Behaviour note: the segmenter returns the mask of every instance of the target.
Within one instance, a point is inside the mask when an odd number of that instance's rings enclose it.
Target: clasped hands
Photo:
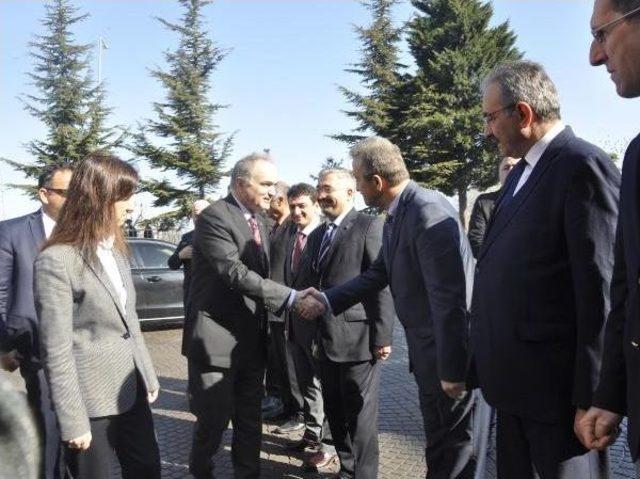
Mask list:
[[[622,419],[621,415],[596,407],[592,407],[587,410],[581,409],[577,409],[574,421],[574,432],[583,445],[588,449],[592,449],[603,450],[615,442],[620,432],[619,425]]]
[[[325,298],[319,291],[312,287],[305,290],[297,291],[292,307],[292,311],[298,316],[307,320],[312,320],[325,314],[327,310],[327,306]]]

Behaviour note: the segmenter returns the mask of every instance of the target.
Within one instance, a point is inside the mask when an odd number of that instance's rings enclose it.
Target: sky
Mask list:
[[[338,90],[338,85],[359,89],[359,78],[343,70],[359,59],[361,46],[352,27],[370,23],[367,11],[357,0],[218,0],[204,9],[208,33],[218,46],[229,52],[212,76],[211,100],[228,106],[214,118],[221,131],[236,134],[232,162],[253,151],[269,148],[277,163],[281,179],[289,183],[309,180],[328,156],[348,160],[347,146],[328,137],[332,133],[349,132],[355,125],[342,111],[351,107]],[[516,45],[528,58],[543,63],[559,90],[563,119],[577,134],[609,151],[621,153],[637,132],[638,102],[619,99],[605,69],[588,65],[589,27],[592,0],[495,0],[493,24],[508,21],[518,38]],[[102,53],[102,76],[108,92],[107,104],[114,109],[110,123],[135,129],[138,123],[153,117],[152,103],[164,99],[163,87],[149,75],[149,68],[165,67],[163,52],[174,48],[178,38],[159,24],[156,16],[175,22],[183,12],[177,0],[74,0],[74,4],[91,16],[73,29],[79,42],[97,44],[97,38],[103,37],[109,48]],[[42,138],[45,132],[41,124],[24,110],[19,96],[35,92],[27,76],[32,67],[28,44],[42,29],[40,22],[44,15],[44,2],[33,0],[0,0],[0,157],[31,163],[24,146],[32,138]],[[5,164],[0,164],[0,220],[34,211],[39,205],[6,185],[25,182],[23,177]],[[416,13],[407,0],[394,8],[394,21],[399,25]],[[148,195],[138,195],[137,206],[145,217],[154,215]],[[161,179],[163,174],[138,163],[141,174]],[[98,64],[96,47],[92,63],[97,77]],[[220,193],[226,191],[226,183],[221,183]]]

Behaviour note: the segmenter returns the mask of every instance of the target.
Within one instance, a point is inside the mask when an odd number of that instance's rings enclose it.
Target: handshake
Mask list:
[[[312,320],[325,314],[328,309],[328,304],[324,295],[313,287],[304,290],[295,292],[295,297],[292,305],[291,306],[291,311],[301,318],[308,320]]]

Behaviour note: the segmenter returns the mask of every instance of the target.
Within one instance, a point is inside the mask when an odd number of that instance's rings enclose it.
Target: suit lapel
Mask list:
[[[495,218],[490,225],[479,259],[481,259],[494,241],[512,220],[518,211],[526,201],[531,192],[535,190],[540,180],[548,168],[560,155],[569,137],[573,135],[570,128],[567,127],[550,143],[542,156],[534,168],[526,182],[517,193],[502,210],[498,203],[498,209],[494,211]],[[505,187],[498,201],[501,202],[507,191],[513,190]],[[517,179],[514,174],[513,182],[518,180]]]
[[[335,253],[340,247],[341,242],[343,242],[354,222],[357,216],[356,210],[353,207],[350,212],[346,215],[334,233],[328,250],[324,257],[318,266],[320,271],[324,271],[327,265],[331,264],[332,259],[335,255]],[[323,236],[327,227],[326,225],[323,231]]]
[[[95,275],[103,286],[107,291],[126,325],[126,312],[123,311],[120,299],[112,283],[98,258],[94,263],[90,259],[83,255],[84,262]],[[114,252],[120,273],[125,283],[125,287],[127,290],[127,296],[129,296],[129,286],[127,283],[126,275],[123,275],[122,267],[118,261],[118,253]],[[129,302],[129,297],[126,301]]]
[[[402,193],[397,207],[393,215],[393,221],[390,234],[385,231],[385,233],[388,237],[383,238],[383,243],[385,246],[385,263],[387,268],[387,272],[389,279],[389,283],[391,280],[393,259],[398,243],[403,221],[407,211],[408,203],[415,193],[417,186],[412,180],[407,185]]]
[[[285,247],[285,260],[284,265],[285,269],[284,273],[285,281],[286,285],[293,285],[292,260],[292,253],[295,241],[297,237],[297,229],[295,234],[291,235],[287,240]]]
[[[29,222],[34,247],[36,252],[39,252],[40,248],[43,244],[46,239],[42,215],[45,214],[40,210],[32,215]]]

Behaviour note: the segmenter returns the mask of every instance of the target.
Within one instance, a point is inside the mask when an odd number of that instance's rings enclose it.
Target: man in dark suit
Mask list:
[[[318,344],[318,327],[316,322],[310,322],[300,318],[294,313],[286,313],[285,333],[295,373],[295,380],[303,400],[305,431],[301,441],[290,446],[305,452],[304,464],[316,468],[322,468],[337,460],[335,449],[329,443],[331,437],[328,424],[326,420],[316,352]],[[308,286],[310,269],[306,265],[309,256],[305,255],[309,237],[317,228],[320,223],[319,217],[320,211],[315,187],[305,183],[300,183],[290,187],[287,194],[292,221],[297,228],[285,248],[284,275],[284,284],[295,289],[302,289]]]
[[[303,400],[296,381],[293,360],[290,355],[290,350],[287,346],[284,329],[285,323],[285,317],[269,313],[269,333],[268,362],[265,382],[267,394],[263,400],[263,418],[278,416],[284,417],[284,422],[272,431],[277,434],[287,434],[304,428],[303,415]],[[270,278],[280,284],[284,284],[284,273],[286,252],[289,244],[295,234],[296,227],[291,219],[287,196],[289,185],[279,180],[275,186],[275,194],[271,201],[267,214],[274,223],[270,235],[270,261],[271,265]]]
[[[193,254],[193,248],[192,246],[194,229],[183,235],[174,252],[168,260],[168,266],[175,271],[183,267],[184,276],[183,283],[183,307],[185,318],[183,329],[182,354],[186,356],[186,352],[188,348],[187,340],[190,335],[189,331],[191,326],[188,322],[188,317],[187,313],[188,307],[189,290],[191,277],[191,261]],[[209,201],[202,199],[197,199],[192,205],[191,215],[194,225],[199,215],[205,208],[209,206]]]
[[[314,298],[320,302],[326,299],[331,312],[337,316],[389,284],[398,318],[405,329],[411,369],[417,382],[427,444],[425,452],[429,478],[470,478],[474,476],[475,462],[472,449],[471,413],[474,403],[473,394],[466,392],[464,383],[467,369],[467,336],[468,328],[467,299],[471,289],[473,258],[457,213],[445,197],[437,192],[423,189],[411,181],[399,149],[387,140],[379,137],[371,137],[360,142],[351,149],[356,185],[368,205],[383,208],[388,212],[383,231],[383,244],[380,254],[368,270],[352,280],[324,291],[326,297],[313,291]],[[316,306],[308,295],[305,305]]]
[[[578,138],[560,120],[558,99],[555,87],[540,65],[528,60],[498,66],[484,79],[482,104],[486,136],[497,142],[502,155],[523,158],[510,174],[502,190],[477,262],[472,311],[471,343],[479,385],[487,402],[497,409],[497,462],[499,478],[534,478],[535,471],[542,478],[606,477],[601,459],[585,450],[573,434],[574,421],[579,421],[591,404],[600,363],[604,325],[609,306],[607,295],[613,263],[613,242],[617,210],[620,175],[608,155],[596,147]]]
[[[261,440],[261,403],[266,351],[267,310],[280,315],[286,308],[297,309],[304,297],[269,279],[269,232],[263,213],[269,206],[276,181],[276,169],[269,156],[262,153],[255,153],[237,162],[231,173],[230,195],[212,204],[201,213],[195,228],[193,263],[189,313],[192,326],[188,352],[190,407],[196,417],[190,461],[190,472],[198,479],[212,479],[213,475],[212,456],[218,451],[223,433],[231,420],[233,425],[232,458],[235,478],[258,478],[260,474],[259,455]]]
[[[364,300],[337,316],[326,315],[317,319],[317,352],[324,405],[336,450],[340,459],[340,478],[376,479],[378,475],[378,409],[380,374],[380,360],[385,360],[390,354],[395,313],[390,291],[386,289],[367,296]],[[371,266],[379,254],[382,242],[383,219],[354,210],[355,179],[350,171],[339,168],[320,171],[318,178],[318,202],[328,221],[310,235],[305,254],[305,266],[310,267],[312,285],[320,291],[342,283],[357,276]]]
[[[640,348],[640,308],[639,293],[640,251],[640,215],[638,207],[638,174],[640,166],[640,134],[630,144],[625,155],[622,171],[622,184],[620,194],[620,210],[615,243],[615,259],[610,300],[611,308],[606,331],[603,361],[599,384],[595,394],[592,406],[575,430],[585,445],[591,448],[604,449],[615,441],[619,430],[618,425],[625,414],[629,417],[627,437],[632,458],[636,463],[637,475],[640,476],[640,382],[640,360],[638,356]],[[625,98],[636,98],[640,96],[640,0],[596,0],[590,26],[595,40],[591,44],[590,61],[593,66],[606,65],[619,95]]]
[[[496,201],[501,191],[499,190],[489,192],[480,194],[476,199],[469,219],[468,236],[474,258],[478,257],[493,210]],[[511,157],[504,157],[501,161],[498,168],[498,172],[500,187],[503,186],[508,174],[519,160]]]
[[[22,217],[0,222],[0,363],[4,370],[12,371],[19,367],[26,386],[28,400],[37,422],[43,442],[42,477],[47,479],[60,477],[60,435],[51,406],[49,391],[40,362],[37,318],[33,292],[33,265],[43,243],[49,236],[64,202],[73,170],[71,165],[62,164],[50,167],[41,174],[38,181],[38,197],[42,205],[40,210]]]

